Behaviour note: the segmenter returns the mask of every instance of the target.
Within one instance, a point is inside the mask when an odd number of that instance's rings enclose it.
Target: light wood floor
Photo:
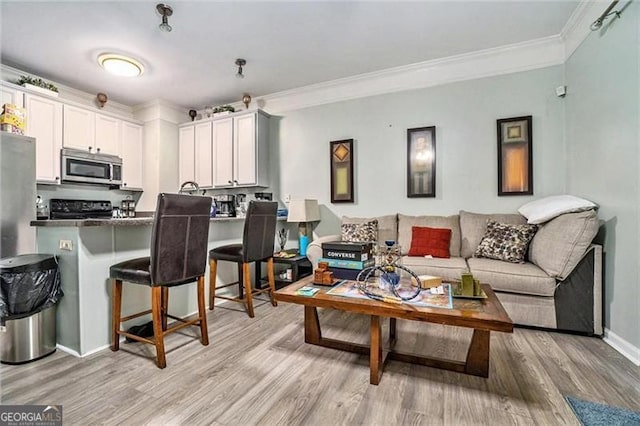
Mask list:
[[[1,404],[62,404],[65,424],[213,424],[217,425],[282,424],[326,425],[339,424],[393,425],[398,424],[452,425],[469,424],[579,424],[564,401],[563,394],[640,411],[640,370],[599,339],[516,328],[514,334],[492,333],[490,378],[485,379],[392,361],[387,365],[379,387],[370,385],[367,357],[304,344],[303,339],[303,307],[281,303],[277,308],[261,302],[253,320],[230,303],[209,313],[210,346],[204,347],[193,338],[196,330],[167,336],[167,368],[161,371],[155,367],[150,346],[137,343],[123,345],[117,354],[107,350],[81,360],[60,352],[40,361],[23,366],[0,366]],[[398,321],[398,348],[443,357],[464,358],[470,334],[468,330],[431,324]],[[324,336],[364,342],[368,340],[368,318],[334,311],[319,311]]]

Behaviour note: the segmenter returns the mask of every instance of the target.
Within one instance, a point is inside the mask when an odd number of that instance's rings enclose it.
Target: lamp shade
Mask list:
[[[291,200],[289,204],[287,222],[311,222],[320,220],[320,214],[317,200],[305,199],[300,200]]]

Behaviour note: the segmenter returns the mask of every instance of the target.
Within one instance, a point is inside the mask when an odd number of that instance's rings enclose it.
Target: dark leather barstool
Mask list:
[[[209,252],[210,266],[210,309],[213,310],[216,297],[223,299],[244,303],[250,317],[254,318],[253,296],[265,292],[269,292],[271,304],[277,306],[273,294],[275,290],[275,281],[273,259],[276,222],[277,202],[267,202],[251,201],[248,208],[244,226],[243,239],[242,244],[234,244],[217,247]],[[239,281],[221,286],[216,288],[217,261],[228,261],[238,263]],[[267,261],[267,270],[269,287],[265,289],[251,289],[250,262]],[[217,296],[215,290],[241,283],[244,283],[244,298],[241,291],[238,297]]]
[[[162,368],[167,367],[164,348],[164,336],[190,325],[200,325],[202,343],[205,347],[208,343],[204,287],[204,276],[206,267],[208,235],[210,219],[211,197],[160,193],[158,197],[152,232],[150,257],[139,258],[119,263],[110,267],[113,291],[112,320],[112,351],[119,350],[119,336],[123,335],[134,340],[155,345],[157,354],[157,367]],[[190,283],[197,280],[198,306],[198,317],[191,320],[175,317],[168,314],[168,288]],[[122,281],[150,286],[152,290],[152,309],[121,318]],[[120,323],[152,313],[154,336],[152,340],[120,330]],[[167,329],[167,317],[177,320],[179,324]]]

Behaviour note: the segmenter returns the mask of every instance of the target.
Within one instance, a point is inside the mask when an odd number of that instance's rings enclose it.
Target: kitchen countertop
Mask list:
[[[30,222],[30,226],[47,227],[80,227],[103,226],[131,226],[152,225],[153,221],[153,217],[148,216],[146,217],[124,218],[88,219],[65,219],[43,220],[35,220]],[[213,223],[226,222],[235,222],[244,221],[244,217],[216,217],[209,220]],[[287,217],[278,217],[277,221],[286,221]]]

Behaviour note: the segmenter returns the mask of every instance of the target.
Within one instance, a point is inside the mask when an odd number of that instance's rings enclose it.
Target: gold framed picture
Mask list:
[[[330,142],[331,186],[331,203],[354,202],[354,188],[353,165],[353,138],[348,140],[334,141]]]
[[[498,195],[533,195],[533,189],[532,116],[497,119],[498,165]]]
[[[435,184],[436,176],[436,126],[415,128],[407,130],[407,198],[428,197],[436,197],[436,188]]]

